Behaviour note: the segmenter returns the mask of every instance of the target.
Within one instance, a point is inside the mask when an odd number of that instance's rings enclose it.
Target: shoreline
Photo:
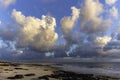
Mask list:
[[[29,64],[15,63],[0,62],[0,79],[3,80],[43,80],[41,79],[48,80],[119,80],[120,78],[113,77],[109,76],[102,75],[98,75],[87,73],[86,74],[82,73],[76,73],[72,71],[66,71],[62,69],[55,67],[53,64],[49,63],[34,64],[30,64],[29,62]]]

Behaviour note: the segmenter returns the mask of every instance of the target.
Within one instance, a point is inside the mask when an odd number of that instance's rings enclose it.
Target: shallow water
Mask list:
[[[65,63],[65,65],[71,65],[80,67],[91,68],[96,68],[109,69],[120,70],[120,63],[118,62],[107,62],[109,63],[105,62],[79,62],[77,63],[73,62],[75,63]]]
[[[60,66],[58,64],[57,68],[58,67],[63,70],[68,71],[77,72],[75,73],[89,74],[87,73],[91,74],[100,75],[106,76],[110,76],[120,78],[120,63],[118,62],[107,62],[109,63],[105,62],[75,62],[77,63],[73,62],[75,63],[61,63],[64,65]]]

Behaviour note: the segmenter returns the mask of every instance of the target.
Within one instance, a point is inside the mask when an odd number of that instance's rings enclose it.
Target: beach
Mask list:
[[[18,79],[19,80],[37,80],[38,77],[38,80],[39,80],[39,77],[41,77],[45,75],[50,75],[56,70],[49,67],[47,66],[49,65],[43,65],[45,66],[41,65],[37,66],[39,65],[25,64],[10,63],[0,63],[0,80],[12,80],[10,79],[14,80]],[[55,79],[49,78],[49,80],[57,80]],[[17,74],[18,78],[15,78]]]
[[[64,70],[61,69],[55,66],[63,66],[59,64],[54,65],[56,64],[43,63],[39,64],[34,64],[30,63],[32,64],[28,63],[30,64],[19,63],[15,63],[1,62],[0,65],[0,80],[120,80],[119,78],[103,75],[97,75],[89,73],[75,73],[74,71]]]

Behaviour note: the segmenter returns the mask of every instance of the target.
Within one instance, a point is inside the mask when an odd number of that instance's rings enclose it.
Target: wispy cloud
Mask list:
[[[110,10],[110,14],[113,18],[117,19],[119,15],[118,10],[114,5]]]
[[[117,1],[118,0],[105,0],[106,4],[111,5],[115,4]]]
[[[17,1],[15,0],[0,0],[0,5],[6,8],[6,7],[10,6],[10,5],[15,3]]]

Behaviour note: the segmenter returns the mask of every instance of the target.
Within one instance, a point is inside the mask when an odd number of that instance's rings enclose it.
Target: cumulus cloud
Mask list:
[[[41,51],[45,51],[45,54],[41,54],[49,57],[53,57],[53,54],[55,57],[64,56],[70,56],[83,55],[88,56],[94,54],[92,55],[96,55],[98,53],[109,53],[109,51],[106,52],[104,49],[105,49],[107,45],[108,49],[111,45],[108,44],[113,43],[113,46],[117,46],[112,42],[113,40],[117,40],[116,44],[117,44],[120,38],[119,30],[120,30],[118,26],[116,32],[109,31],[112,23],[115,17],[116,20],[118,17],[118,9],[114,6],[109,6],[109,10],[108,8],[106,13],[106,11],[105,4],[101,3],[100,0],[86,0],[82,3],[82,7],[80,8],[76,8],[75,6],[71,7],[72,13],[70,16],[66,16],[61,19],[61,32],[63,37],[66,42],[66,44],[62,43],[60,45],[56,44],[57,38],[58,40],[58,35],[55,31],[56,25],[56,19],[54,18],[55,17],[42,15],[41,19],[31,16],[25,16],[21,11],[17,11],[14,9],[11,14],[12,18],[15,22],[14,26],[0,27],[0,35],[2,40],[13,41],[15,42],[17,47],[24,48],[28,47],[28,50],[31,50],[31,55],[33,50]],[[116,35],[112,36],[108,36],[106,35],[111,35],[111,33],[116,33]],[[108,11],[109,13],[111,15],[108,15]],[[74,45],[78,45],[76,46],[74,48]],[[21,54],[22,55],[26,56],[27,55]],[[112,3],[110,5],[114,3],[112,1]],[[25,51],[22,52],[25,53]],[[34,55],[33,53],[32,57]],[[107,14],[108,16],[105,15]],[[76,43],[79,42],[81,43]],[[52,51],[52,55],[51,53]]]
[[[98,51],[98,53],[102,53],[104,52],[103,49],[108,43],[112,41],[112,37],[111,36],[107,36],[106,33],[109,29],[111,26],[111,25],[113,18],[118,18],[118,10],[113,6],[110,10],[108,9],[110,14],[112,17],[109,16],[105,18],[104,15],[107,14],[105,10],[105,5],[98,0],[85,0],[80,9],[78,9],[76,7],[76,11],[74,11],[75,7],[73,10],[72,8],[72,13],[73,15],[71,16],[67,16],[63,18],[62,18],[61,22],[62,28],[61,28],[63,35],[63,37],[66,41],[68,46],[70,44],[74,45],[75,41],[81,42],[80,44],[79,42],[79,49],[82,50],[84,48],[89,47],[87,46],[91,47],[91,50],[93,50],[97,48],[101,48],[99,50],[95,50],[96,54]],[[78,26],[77,24],[77,26],[80,27],[80,30],[78,30],[77,35],[78,36],[80,37],[78,38],[79,37],[76,38],[72,36],[73,34],[73,32],[75,32],[74,27],[76,27],[76,25],[76,21],[79,20],[80,22],[80,26]],[[75,17],[73,20],[73,16]],[[74,35],[75,37],[76,35],[74,33]],[[77,16],[75,16],[76,13]],[[81,37],[82,38],[82,42],[81,39]],[[83,37],[81,36],[85,36]]]
[[[105,0],[106,4],[111,5],[115,4],[117,1],[118,0]]]
[[[43,51],[48,50],[54,47],[57,39],[58,38],[58,34],[55,31],[56,22],[55,18],[54,18],[50,16],[44,16],[43,14],[42,19],[37,18],[30,16],[27,17],[23,15],[20,11],[16,11],[15,8],[12,13],[12,17],[15,21],[19,30],[17,38],[17,46],[22,47],[28,47],[36,50]]]
[[[111,40],[112,38],[108,36],[104,36],[102,37],[98,37],[95,39],[95,43],[96,43],[98,47],[104,48]]]
[[[82,7],[81,12],[81,30],[87,33],[92,34],[106,31],[107,30],[109,25],[110,25],[111,21],[110,19],[102,19],[104,18],[100,15],[104,12],[103,4],[98,1],[100,0],[85,0],[84,6]]]
[[[114,5],[110,10],[111,11],[109,11],[111,16],[116,19],[118,18],[118,13],[119,15],[118,10]]]
[[[120,49],[120,23],[117,24],[119,25],[115,27],[112,34],[111,33],[111,38],[112,38],[110,42],[108,42],[108,44],[104,46],[104,50],[103,48],[104,51],[102,52],[108,55],[111,54],[115,55],[113,54],[117,53],[118,54],[119,53]],[[119,56],[120,55],[118,55],[118,56]]]
[[[4,7],[6,7],[10,6],[10,5],[15,3],[16,0],[0,0],[0,4]]]
[[[25,20],[25,16],[21,13],[23,12],[18,11],[18,12],[14,9],[12,13],[12,16],[17,23],[19,24],[23,24]]]
[[[76,22],[79,17],[80,13],[80,9],[77,9],[77,8],[73,6],[72,8],[71,6],[72,12],[72,16],[70,16],[62,18],[61,22],[62,26],[61,30],[63,34],[63,38],[65,39],[67,43],[71,43],[72,39],[71,33],[73,28],[74,28]]]

